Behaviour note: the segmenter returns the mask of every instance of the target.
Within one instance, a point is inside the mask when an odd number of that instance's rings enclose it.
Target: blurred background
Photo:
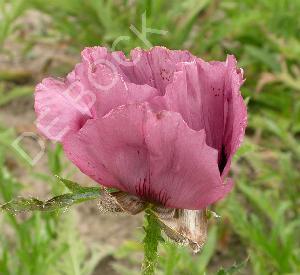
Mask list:
[[[232,171],[236,187],[229,197],[215,205],[214,209],[222,218],[211,221],[208,241],[202,253],[193,256],[188,249],[168,243],[161,246],[158,274],[300,274],[300,214],[299,194],[300,165],[300,0],[245,0],[241,1],[225,0],[143,0],[0,0],[0,205],[18,196],[30,196],[46,199],[65,192],[64,187],[55,179],[54,175],[70,178],[84,185],[95,185],[88,178],[81,174],[65,159],[60,146],[45,143],[38,135],[34,124],[33,97],[34,86],[45,76],[64,77],[80,59],[80,52],[85,46],[102,45],[128,53],[134,47],[148,48],[152,45],[162,45],[172,49],[186,49],[206,60],[225,60],[227,54],[234,54],[245,72],[246,81],[241,91],[248,104],[249,120],[246,138],[234,161]],[[50,213],[25,213],[14,215],[0,212],[0,274],[7,275],[50,275],[63,274],[67,275],[140,274],[140,264],[142,257],[142,216],[115,216],[101,213],[95,201],[72,208]]]

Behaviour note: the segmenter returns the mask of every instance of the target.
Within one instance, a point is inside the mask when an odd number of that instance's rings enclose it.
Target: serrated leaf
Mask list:
[[[100,187],[84,187],[73,181],[65,179],[57,175],[56,174],[56,178],[66,186],[71,192],[76,193],[84,193],[89,191],[91,192],[96,191],[94,192],[99,191],[100,193],[101,189]]]
[[[22,197],[15,199],[0,206],[0,210],[4,210],[14,214],[15,213],[25,211],[54,211],[63,208],[69,207],[75,204],[99,198],[101,194],[100,188],[92,187],[82,187],[75,190],[73,187],[74,193],[69,193],[63,194],[50,199],[44,202],[35,198],[24,198]]]

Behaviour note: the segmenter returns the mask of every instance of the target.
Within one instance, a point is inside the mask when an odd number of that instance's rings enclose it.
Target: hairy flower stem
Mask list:
[[[147,209],[145,212],[145,217],[146,221],[145,230],[146,235],[143,241],[144,245],[144,261],[142,267],[142,271],[144,275],[150,275],[155,274],[155,269],[157,264],[158,252],[158,248],[159,242],[161,238],[161,228],[158,222],[151,209]]]

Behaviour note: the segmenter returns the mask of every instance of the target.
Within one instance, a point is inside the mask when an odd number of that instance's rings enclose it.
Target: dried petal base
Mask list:
[[[192,249],[195,254],[200,251],[205,243],[207,238],[207,221],[206,210],[197,210],[175,209],[157,208],[154,211],[164,231],[169,238],[177,243],[184,245],[189,245]]]
[[[105,190],[98,203],[98,206],[102,213],[103,212],[108,212],[119,213],[123,212],[128,213],[132,215],[135,215],[145,210],[148,204],[139,198],[133,195],[131,195],[121,191],[113,192],[111,193],[106,190]]]
[[[166,235],[173,241],[181,245],[189,245],[195,253],[199,252],[205,243],[207,236],[207,217],[206,210],[197,210],[175,209],[167,208],[160,206],[154,206],[151,210],[161,226]],[[101,211],[119,213],[123,212],[135,215],[145,210],[150,204],[135,196],[120,191],[111,193],[105,191],[98,205]]]

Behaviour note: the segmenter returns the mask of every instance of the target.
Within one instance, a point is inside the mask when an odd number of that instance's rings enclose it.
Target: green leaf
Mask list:
[[[73,192],[56,196],[44,202],[35,198],[25,198],[21,197],[10,201],[0,206],[0,209],[13,213],[24,211],[54,211],[63,208],[69,207],[75,204],[99,198],[101,195],[101,191],[100,187],[82,187],[78,184],[74,182],[57,177]]]
[[[143,274],[146,275],[153,275],[155,271],[157,264],[158,256],[158,252],[157,254],[159,242],[161,238],[161,228],[159,223],[156,217],[150,209],[145,210],[146,225],[144,228],[146,234],[145,237],[143,241],[144,245],[144,260],[142,268],[143,270]]]
[[[92,192],[100,192],[100,187],[84,187],[75,182],[74,182],[70,180],[65,179],[57,175],[55,177],[67,187],[71,192],[76,193],[85,193],[89,191]]]
[[[198,266],[197,267],[199,271],[199,275],[200,274],[204,273],[210,261],[214,254],[216,248],[217,240],[217,228],[218,227],[214,226],[211,228],[210,229],[207,241],[197,263]]]

